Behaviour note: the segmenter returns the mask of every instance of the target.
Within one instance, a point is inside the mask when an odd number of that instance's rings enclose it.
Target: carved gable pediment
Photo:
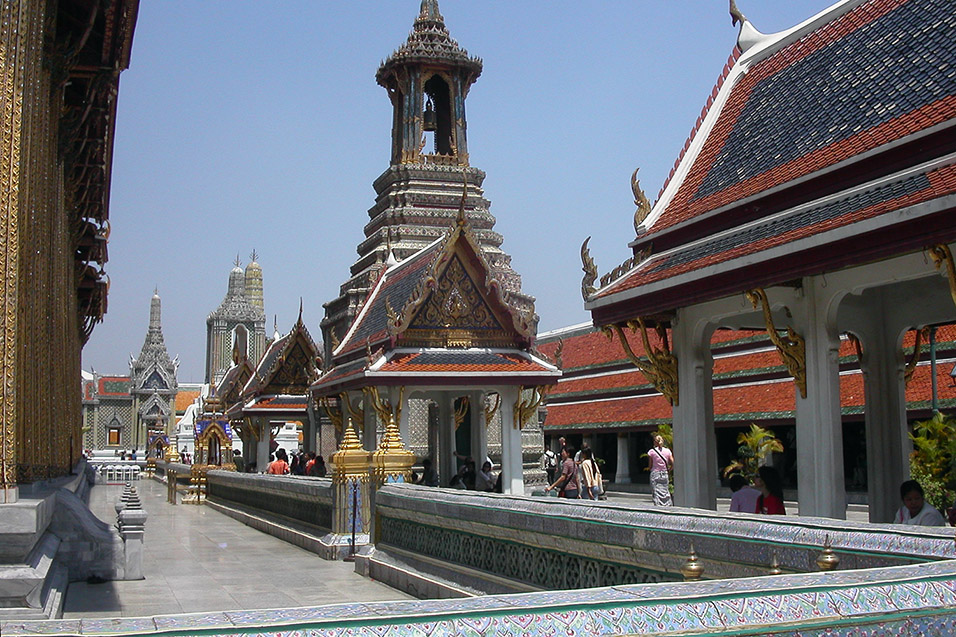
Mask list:
[[[245,358],[240,364],[239,368],[231,379],[228,385],[222,388],[221,402],[224,409],[227,409],[241,400],[242,394],[242,390],[253,375],[253,369]]]
[[[268,383],[262,392],[266,394],[306,394],[311,383],[318,377],[318,372],[315,362],[317,352],[310,339],[306,339],[300,334],[295,334],[280,358]]]
[[[158,369],[154,369],[145,382],[143,386],[145,389],[152,390],[164,390],[168,389],[168,385]]]
[[[443,248],[400,313],[390,312],[390,333],[395,344],[399,342],[404,346],[440,347],[527,347],[533,333],[527,317],[520,316],[503,298],[498,283],[472,237],[468,226],[461,220],[449,235]]]

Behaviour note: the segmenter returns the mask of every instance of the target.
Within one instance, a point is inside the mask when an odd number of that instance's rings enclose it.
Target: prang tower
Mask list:
[[[266,341],[262,275],[262,269],[256,260],[257,256],[254,251],[244,272],[238,258],[230,274],[227,292],[220,306],[207,317],[206,375],[205,382],[217,385],[238,357],[246,356],[254,366],[264,353]]]
[[[340,287],[340,297],[325,304],[326,315],[321,325],[326,347],[332,347],[343,337],[391,254],[400,261],[446,234],[462,206],[463,181],[467,180],[466,215],[508,302],[524,311],[532,310],[534,298],[522,293],[520,276],[511,268],[511,257],[501,250],[502,236],[493,230],[495,221],[481,187],[486,173],[469,165],[465,101],[470,88],[482,72],[482,61],[466,52],[450,37],[436,0],[422,0],[419,15],[406,42],[380,65],[375,81],[386,89],[393,107],[391,157],[390,166],[373,184],[377,199],[368,212],[370,220],[364,227],[365,239],[356,247],[359,257],[351,267],[349,280]]]

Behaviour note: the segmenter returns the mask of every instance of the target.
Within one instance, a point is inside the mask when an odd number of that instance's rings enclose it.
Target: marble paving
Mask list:
[[[408,595],[354,573],[354,564],[326,561],[311,553],[249,527],[207,507],[166,503],[166,486],[154,480],[142,480],[135,483],[148,514],[144,552],[145,580],[100,583],[74,582],[68,589],[64,609],[64,618],[127,617],[233,610],[292,608],[327,604],[402,600],[411,599]],[[101,520],[115,523],[115,504],[124,487],[117,485],[99,485],[93,488],[90,498],[91,509]]]

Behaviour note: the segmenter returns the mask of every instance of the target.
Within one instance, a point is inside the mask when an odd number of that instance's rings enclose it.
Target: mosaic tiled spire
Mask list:
[[[245,294],[250,303],[260,309],[264,310],[263,287],[263,278],[262,269],[256,259],[258,255],[254,250],[250,256],[250,261],[245,268],[244,281]]]
[[[151,299],[149,325],[147,333],[139,357],[133,360],[131,365],[142,367],[153,363],[172,368],[173,362],[168,354],[162,331],[161,320],[161,299],[156,289]]]
[[[340,287],[340,296],[327,304],[322,327],[325,342],[330,345],[342,338],[391,255],[400,262],[443,236],[455,222],[461,201],[463,182],[467,182],[466,215],[473,232],[502,289],[508,293],[508,302],[525,312],[533,309],[533,298],[522,293],[520,277],[511,267],[511,257],[501,249],[502,236],[494,230],[495,219],[481,187],[486,173],[470,165],[467,147],[465,98],[482,71],[482,60],[471,56],[449,35],[436,0],[424,0],[407,40],[382,63],[376,74],[376,81],[387,90],[393,105],[392,145],[390,167],[373,183],[377,199],[368,212],[370,220],[365,226],[365,238],[357,248],[358,258],[350,269],[351,278]]]
[[[237,349],[240,355],[244,355],[255,365],[265,352],[265,317],[264,308],[257,304],[262,302],[261,269],[254,257],[244,272],[237,257],[234,267],[230,272],[227,293],[220,305],[207,317],[207,349],[206,382],[217,384],[233,364],[234,355]],[[247,281],[252,285],[251,294],[247,286]]]
[[[163,337],[161,321],[161,300],[157,289],[151,299],[149,325],[143,346],[138,357],[130,360],[130,392],[134,400],[134,420],[131,446],[143,446],[151,433],[161,432],[174,416],[174,402],[178,387],[177,377],[178,361],[170,358]]]

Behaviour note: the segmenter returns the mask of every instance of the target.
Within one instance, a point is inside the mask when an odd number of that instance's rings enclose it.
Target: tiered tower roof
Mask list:
[[[480,58],[470,56],[466,50],[460,47],[457,41],[451,37],[439,9],[437,0],[422,0],[420,13],[406,42],[397,49],[393,53],[380,67],[376,75],[377,82],[385,87],[385,78],[392,73],[395,68],[402,65],[438,62],[466,68],[473,73],[472,79],[476,79],[482,70],[482,62]]]

